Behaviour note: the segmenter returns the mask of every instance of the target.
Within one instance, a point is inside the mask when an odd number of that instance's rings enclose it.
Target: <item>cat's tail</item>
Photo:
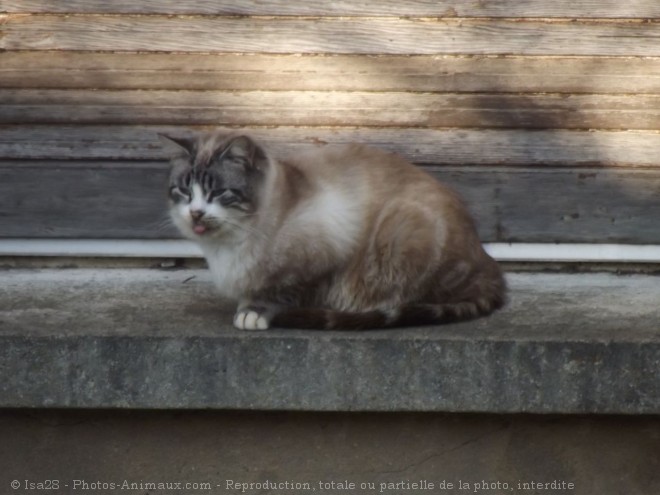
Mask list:
[[[361,330],[417,326],[465,321],[488,315],[503,306],[505,302],[503,295],[488,299],[483,298],[473,301],[469,301],[440,304],[408,304],[389,311],[377,310],[362,312],[349,312],[318,308],[298,308],[286,310],[276,315],[271,322],[272,326],[288,328],[339,330]]]

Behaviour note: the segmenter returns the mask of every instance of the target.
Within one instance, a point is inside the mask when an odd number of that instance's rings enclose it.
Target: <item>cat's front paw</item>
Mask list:
[[[237,312],[234,317],[233,324],[237,329],[244,330],[263,330],[268,329],[269,325],[268,321],[265,316],[252,309],[245,309]]]

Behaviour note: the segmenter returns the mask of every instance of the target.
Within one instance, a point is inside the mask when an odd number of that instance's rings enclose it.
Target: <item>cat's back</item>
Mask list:
[[[347,193],[362,196],[367,203],[376,208],[386,203],[401,202],[412,205],[416,204],[425,209],[435,209],[436,212],[460,216],[462,221],[466,216],[465,207],[461,198],[455,191],[419,167],[413,164],[398,154],[358,143],[337,145],[328,145],[312,150],[305,154],[300,155],[298,163],[305,172],[331,187],[340,189]]]
[[[327,145],[317,148],[311,149],[299,154],[288,161],[304,172],[307,176],[322,183],[344,187],[348,189],[372,190],[384,192],[416,184],[425,184],[434,188],[440,184],[426,173],[397,154],[359,143],[348,144]]]

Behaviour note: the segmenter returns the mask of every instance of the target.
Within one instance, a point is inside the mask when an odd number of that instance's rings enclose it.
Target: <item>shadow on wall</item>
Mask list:
[[[656,97],[633,94],[659,92],[660,69],[646,59],[595,57],[535,57],[531,54],[554,49],[550,42],[568,30],[579,35],[581,23],[568,27],[560,24],[519,23],[518,32],[505,22],[492,24],[508,29],[486,29],[491,21],[465,22],[455,20],[427,22],[389,18],[376,21],[277,19],[190,18],[201,29],[194,32],[179,18],[140,16],[122,24],[121,19],[100,19],[113,27],[81,49],[123,50],[133,35],[152,42],[148,50],[163,48],[160,32],[149,29],[156,25],[178,25],[184,38],[168,37],[182,49],[200,49],[208,42],[218,51],[240,42],[253,22],[264,29],[263,38],[253,38],[242,50],[282,51],[289,45],[301,51],[329,52],[355,50],[356,54],[334,55],[147,53],[60,52],[57,56],[37,52],[3,53],[24,79],[3,79],[6,84],[24,84],[20,90],[8,90],[0,120],[0,157],[19,160],[21,167],[5,162],[1,226],[6,235],[19,235],[6,226],[29,225],[46,208],[52,222],[34,228],[38,236],[81,236],[93,223],[95,236],[161,237],[174,235],[160,230],[162,191],[156,187],[166,175],[165,152],[155,134],[176,125],[197,129],[219,125],[246,128],[281,152],[295,152],[301,145],[361,141],[401,153],[456,186],[466,197],[479,220],[484,240],[531,242],[660,242],[660,232],[652,225],[660,212],[656,153],[660,137],[655,131],[619,132],[626,129],[654,129],[658,123]],[[68,29],[86,32],[90,19],[82,16],[73,20],[49,18],[51,29],[60,29],[47,42],[57,43]],[[48,202],[26,204],[27,190],[34,191],[34,177],[50,174]],[[573,46],[580,52],[592,41],[578,38],[556,44],[559,55]],[[511,41],[524,56],[486,56],[482,54],[506,49]],[[608,28],[614,35],[636,29],[644,36],[648,27],[614,24]],[[213,36],[218,25],[233,26],[222,39]],[[391,53],[405,49],[430,55],[365,55]],[[355,27],[338,37],[331,27]],[[107,201],[120,206],[108,218]],[[428,33],[423,46],[413,33]],[[455,40],[441,36],[448,30],[457,35]],[[126,228],[107,230],[110,221]],[[32,61],[34,70],[25,71],[25,60]],[[27,44],[34,33],[22,32]],[[594,26],[583,25],[591,37]],[[279,38],[284,45],[265,43]]]

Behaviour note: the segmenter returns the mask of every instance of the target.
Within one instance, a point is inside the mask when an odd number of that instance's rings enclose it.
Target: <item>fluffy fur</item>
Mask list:
[[[182,152],[174,157],[170,186],[170,214],[181,233],[200,244],[221,295],[239,301],[233,325],[244,330],[266,329],[271,326],[323,329],[361,329],[428,324],[465,320],[488,314],[504,305],[505,283],[497,263],[483,250],[471,218],[457,194],[399,156],[360,145],[329,146],[279,161],[248,136],[213,134],[165,136],[179,145]]]

